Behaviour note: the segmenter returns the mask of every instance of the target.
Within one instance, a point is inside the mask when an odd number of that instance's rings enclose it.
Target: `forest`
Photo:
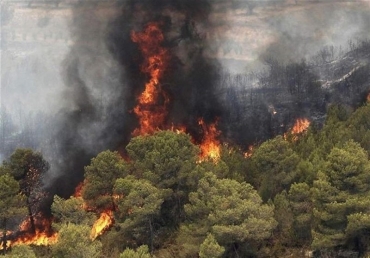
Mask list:
[[[115,151],[107,150],[98,154],[84,170],[84,179],[72,197],[66,199],[43,192],[40,179],[50,166],[41,154],[28,149],[17,149],[0,167],[2,250],[9,257],[252,257],[360,257],[368,256],[370,229],[370,144],[370,104],[365,104],[354,111],[342,105],[331,105],[323,128],[312,125],[307,130],[297,134],[292,131],[268,140],[244,153],[236,146],[222,144],[220,157],[199,160],[199,147],[193,144],[190,135],[181,132],[163,131],[132,138],[123,155]],[[24,218],[30,232],[41,230],[50,241],[47,245],[27,241],[27,234],[21,230],[10,231]],[[99,229],[95,228],[98,217],[110,220]]]
[[[15,123],[13,110],[1,105],[0,150],[0,253],[6,257],[162,258],[317,257],[370,257],[370,92],[370,40],[351,38],[345,46],[328,41],[315,55],[285,61],[272,54],[281,52],[272,45],[257,57],[262,66],[261,70],[234,74],[224,70],[217,57],[217,52],[241,54],[242,50],[232,44],[217,45],[211,29],[228,23],[220,19],[230,1],[220,1],[215,7],[207,0],[185,1],[173,0],[145,1],[145,5],[133,0],[127,0],[122,12],[101,12],[100,7],[75,6],[71,14],[73,39],[61,70],[65,86],[60,98],[67,101],[54,113],[26,113],[19,107],[19,124]],[[246,25],[255,15],[271,13],[283,14],[285,9],[278,6],[255,6],[254,1],[249,2],[244,12],[239,5],[242,1],[231,1],[231,14],[240,13]],[[366,10],[359,6],[352,10],[362,14],[353,24],[362,19],[369,21]],[[299,0],[287,4],[286,9],[300,10]],[[278,16],[265,20],[273,24],[281,22]],[[331,6],[324,8],[332,14]],[[309,39],[304,37],[295,43]]]

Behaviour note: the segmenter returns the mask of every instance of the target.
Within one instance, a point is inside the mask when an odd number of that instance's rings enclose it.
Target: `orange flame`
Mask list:
[[[40,230],[36,230],[36,231],[35,235],[25,235],[17,239],[13,242],[10,243],[10,246],[21,245],[21,244],[30,245],[39,245],[37,246],[44,245],[48,245],[55,244],[58,240],[58,235],[55,231],[51,234],[47,234],[46,232],[41,232]]]
[[[29,217],[20,224],[18,234],[10,231],[6,233],[9,238],[13,238],[12,235],[17,235],[14,239],[7,240],[7,247],[10,247],[18,245],[48,245],[55,244],[58,240],[58,233],[52,231],[51,226],[51,219],[47,219],[42,216],[42,214],[38,214],[38,215],[34,217],[36,226],[35,232],[32,232],[30,220]],[[4,248],[1,245],[0,250]]]
[[[113,218],[113,213],[111,210],[107,210],[107,211],[102,212],[98,220],[96,221],[95,222],[92,228],[90,236],[91,239],[94,240],[99,236],[101,235],[108,229],[112,226],[114,221]]]
[[[290,137],[289,138],[294,141],[298,140],[298,135],[306,131],[307,131],[308,128],[310,124],[310,122],[308,119],[304,118],[301,118],[297,119],[292,129],[291,128]],[[284,134],[284,139],[287,140],[289,135],[290,134]]]
[[[86,182],[83,181],[79,183],[75,189],[75,191],[73,195],[73,197],[79,198],[77,197],[82,197],[82,190],[84,186],[84,183]]]
[[[297,119],[291,131],[292,134],[299,134],[307,130],[310,124],[310,121],[308,119],[304,118],[302,119]]]
[[[199,119],[198,124],[202,127],[204,134],[203,140],[199,147],[201,151],[200,156],[200,161],[202,161],[208,158],[212,159],[215,163],[216,162],[220,159],[220,141],[216,139],[220,134],[221,133],[216,127],[218,122],[212,123],[208,126],[204,123],[203,119]]]
[[[147,25],[143,32],[131,32],[131,38],[133,42],[138,43],[140,49],[144,57],[144,62],[141,68],[142,72],[149,75],[150,77],[149,81],[145,84],[145,90],[138,98],[138,104],[133,110],[139,120],[139,128],[135,129],[132,135],[150,134],[159,129],[163,126],[167,115],[167,106],[169,99],[167,95],[161,89],[159,82],[168,64],[169,58],[169,54],[167,50],[161,46],[164,40],[164,36],[158,24],[154,22]]]
[[[247,150],[244,154],[244,157],[247,158],[251,157],[253,153],[254,147],[255,146],[251,145],[248,147],[248,152]]]

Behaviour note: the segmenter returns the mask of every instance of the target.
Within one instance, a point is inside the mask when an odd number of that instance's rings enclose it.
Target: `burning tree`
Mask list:
[[[24,217],[27,213],[26,203],[24,195],[20,195],[20,190],[19,183],[10,176],[11,175],[6,174],[1,176],[0,177],[0,213],[2,236],[1,243],[2,241],[1,248],[5,254],[8,247],[7,238],[8,230],[11,229],[8,225],[10,220],[19,217]]]
[[[8,168],[10,172],[19,183],[20,187],[21,193],[25,195],[27,204],[29,218],[30,220],[30,229],[32,233],[36,233],[35,218],[35,214],[40,212],[40,208],[41,202],[39,201],[47,195],[42,189],[41,180],[42,175],[48,171],[49,167],[48,162],[44,159],[40,153],[34,152],[30,149],[17,149],[10,157],[9,161],[4,163],[4,166]]]
[[[46,217],[43,205],[47,195],[42,189],[41,180],[42,175],[48,170],[49,166],[40,153],[36,153],[29,149],[17,149],[11,156],[9,160],[5,162],[1,170],[8,174],[9,177],[14,179],[17,184],[12,183],[8,178],[8,183],[12,185],[17,193],[22,195],[25,201],[25,206],[28,211],[28,216],[19,226],[16,230],[9,231],[7,244],[3,244],[4,251],[6,247],[23,244],[48,245],[57,241],[57,234],[51,230],[51,217]],[[21,198],[15,196],[14,202],[18,202],[16,198]]]

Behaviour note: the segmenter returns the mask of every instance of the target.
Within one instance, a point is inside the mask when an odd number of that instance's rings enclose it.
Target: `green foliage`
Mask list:
[[[22,195],[20,193],[19,183],[15,179],[9,175],[2,175],[0,178],[0,217],[3,219],[8,219],[18,215],[26,215],[26,206],[25,197]]]
[[[58,233],[59,234],[58,241],[56,244],[50,246],[52,254],[52,257],[57,258],[71,257],[78,258],[89,258],[100,257],[102,245],[98,240],[92,241],[89,238],[91,228],[86,225],[78,225],[70,223],[61,226],[61,227]]]
[[[312,195],[310,187],[307,183],[294,183],[291,187],[289,191],[288,197],[290,204],[290,208],[294,218],[293,225],[293,238],[297,246],[308,246],[311,241],[312,211],[313,207],[311,195]]]
[[[334,105],[329,108],[326,123],[322,129],[312,128],[296,141],[288,141],[279,136],[264,143],[257,147],[250,158],[246,159],[240,149],[222,146],[221,159],[216,163],[207,160],[197,164],[199,149],[192,144],[188,135],[165,131],[133,138],[127,146],[127,151],[130,161],[126,162],[115,152],[106,151],[100,154],[85,169],[85,185],[83,196],[88,206],[96,209],[115,208],[115,226],[98,239],[103,242],[83,242],[82,248],[87,248],[89,254],[103,252],[106,257],[149,257],[153,254],[159,257],[268,257],[303,256],[304,250],[311,249],[329,253],[340,248],[356,250],[363,254],[367,251],[370,240],[370,163],[368,159],[370,134],[369,105],[360,108],[351,115],[347,108]],[[64,200],[56,196],[51,210],[59,223],[57,227],[63,232],[69,225],[86,227],[85,238],[89,236],[93,215],[81,208],[82,200],[78,198]],[[51,248],[54,257],[83,257],[74,253],[76,246],[62,239],[61,244]],[[290,84],[291,90],[297,97],[303,97],[305,91],[316,90],[315,85],[304,77],[296,78],[301,85]],[[8,162],[0,168],[0,175],[12,173]],[[305,69],[304,64],[289,69]],[[17,164],[22,164],[22,158],[15,158]],[[80,228],[75,231],[84,231]]]
[[[208,234],[206,238],[202,244],[200,246],[199,258],[217,258],[221,257],[225,250],[225,248],[219,245],[216,240],[212,234]]]
[[[179,188],[182,189],[194,184],[194,177],[197,178],[197,175],[193,173],[196,164],[197,156],[199,149],[194,145],[191,142],[190,136],[182,133],[178,134],[170,131],[160,131],[152,135],[140,136],[133,138],[127,146],[126,149],[133,163],[137,177],[149,180],[156,186],[163,189],[171,188],[175,189]]]
[[[212,233],[221,245],[229,248],[235,243],[241,243],[247,241],[263,240],[271,236],[272,229],[276,226],[276,222],[273,217],[273,207],[263,204],[261,199],[251,185],[244,183],[240,183],[234,180],[226,179],[219,179],[211,173],[207,173],[199,182],[197,191],[190,193],[189,198],[190,203],[185,206],[185,210],[189,220],[189,222],[186,226],[189,235],[200,240],[199,245],[203,242],[208,233]]]
[[[49,165],[47,161],[43,157],[40,153],[34,152],[30,149],[16,149],[14,153],[10,156],[9,160],[4,162],[3,164],[5,171],[10,173],[19,183],[19,186],[22,193],[27,197],[27,201],[29,216],[33,217],[33,212],[32,208],[38,203],[37,198],[41,195],[43,191],[41,185],[41,176],[49,170]],[[34,227],[33,222],[31,222],[33,228]]]
[[[144,179],[150,181],[152,185],[160,189],[173,189],[173,194],[167,197],[161,207],[161,216],[164,223],[165,227],[172,230],[177,227],[184,217],[183,205],[187,202],[188,193],[196,188],[196,184],[201,177],[203,172],[197,168],[196,163],[198,156],[199,149],[192,143],[189,135],[182,133],[175,133],[171,131],[160,131],[150,135],[146,135],[133,138],[127,146],[126,149],[129,155],[133,169],[133,175],[140,179]]]
[[[9,230],[8,225],[8,221],[11,219],[19,219],[15,221],[19,223],[19,220],[27,214],[26,201],[25,196],[20,194],[20,190],[18,182],[14,178],[9,175],[5,174],[5,175],[0,176],[0,228],[2,232],[1,243],[2,247],[6,246],[6,238],[7,230]]]
[[[156,235],[154,225],[160,218],[159,218],[161,206],[165,198],[172,193],[172,190],[159,189],[152,185],[148,180],[142,179],[137,179],[131,175],[124,178],[117,179],[114,186],[114,193],[117,197],[116,200],[117,210],[115,214],[116,221],[120,227],[123,237],[126,236],[127,241],[137,246],[143,244],[148,244],[153,250],[153,244],[157,239],[154,239]]]
[[[352,141],[349,141],[340,148],[333,148],[328,157],[325,173],[320,173],[318,178],[314,183],[313,193],[315,206],[313,214],[316,222],[313,232],[313,247],[318,248],[330,248],[338,246],[343,246],[347,240],[345,233],[347,228],[349,218],[355,214],[363,212],[365,213],[369,212],[370,200],[369,202],[370,190],[370,163],[365,150],[361,148],[359,144]],[[349,225],[353,228],[353,222]],[[364,226],[367,226],[365,222]]]
[[[113,190],[113,186],[117,178],[124,177],[127,173],[127,166],[124,161],[120,156],[118,152],[104,151],[97,155],[97,157],[93,158],[90,165],[85,167],[85,181],[84,186],[82,190],[82,195],[88,207],[94,209],[103,211],[101,210],[111,209],[113,206],[112,194]]]
[[[36,255],[30,246],[24,245],[13,246],[11,252],[7,253],[5,256],[5,257],[10,258],[34,258],[38,257]]]
[[[293,220],[294,220],[292,211],[290,205],[290,203],[288,199],[287,193],[285,190],[280,193],[276,195],[273,202],[275,208],[274,213],[274,217],[278,223],[275,233],[276,234],[278,235],[277,239],[278,239],[280,245],[288,245],[292,243],[293,237],[292,238],[293,232],[292,234]]]
[[[227,178],[236,180],[239,182],[243,182],[247,176],[248,166],[248,162],[241,150],[227,146],[223,145],[221,151],[221,160],[224,162],[228,169],[228,173],[226,174],[225,174],[224,178]]]
[[[81,224],[92,225],[96,217],[93,213],[85,211],[83,207],[84,203],[83,199],[81,197],[77,198],[75,197],[71,197],[68,199],[64,199],[56,195],[55,194],[51,209],[54,218],[56,222],[63,223],[68,223]]]
[[[147,219],[147,217],[153,215],[158,214],[160,207],[163,202],[165,197],[173,191],[169,190],[165,190],[159,189],[152,185],[148,180],[142,179],[137,179],[132,176],[128,176],[124,178],[117,179],[114,186],[114,193],[117,197],[116,202],[119,212],[116,218],[125,220],[133,218],[142,219]]]
[[[256,186],[260,194],[264,201],[271,199],[278,193],[285,189],[289,188],[289,185],[297,178],[297,167],[300,161],[300,157],[292,149],[289,142],[284,140],[284,138],[280,136],[262,143],[254,153],[251,159],[255,170],[257,171],[258,177]]]
[[[1,165],[0,168],[0,175],[11,174],[11,171],[9,166]]]
[[[348,128],[349,131],[352,139],[361,144],[361,145],[370,155],[370,123],[369,119],[370,113],[370,105],[368,102],[367,104],[357,109],[350,117],[345,123],[345,127]]]
[[[135,250],[128,248],[125,249],[124,252],[121,253],[119,257],[122,258],[150,258],[151,256],[149,252],[149,250],[148,246],[144,245],[142,245]]]
[[[42,157],[41,153],[35,152],[30,149],[16,149],[14,153],[10,156],[9,160],[4,162],[4,166],[9,168],[11,173],[16,180],[26,177],[30,170],[35,170],[41,174],[45,172],[49,169],[49,165]]]

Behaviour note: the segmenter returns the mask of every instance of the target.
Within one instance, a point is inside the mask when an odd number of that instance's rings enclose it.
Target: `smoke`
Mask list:
[[[143,89],[147,78],[140,70],[143,57],[136,43],[131,40],[131,31],[142,31],[148,22],[159,22],[165,35],[164,45],[171,54],[170,68],[166,71],[161,82],[162,87],[171,98],[171,105],[169,109],[168,124],[186,124],[189,131],[196,136],[200,134],[197,120],[202,116],[206,122],[215,121],[221,114],[221,105],[213,94],[220,68],[217,61],[204,58],[203,51],[208,44],[202,34],[206,29],[211,7],[208,1],[200,0],[181,1],[176,0],[138,1],[125,1],[116,11],[109,8],[95,8],[90,5],[76,7],[73,12],[73,20],[70,26],[74,43],[63,64],[63,76],[66,87],[65,94],[65,108],[59,112],[56,131],[50,145],[50,153],[54,151],[51,172],[46,180],[52,186],[57,179],[58,185],[51,190],[64,194],[73,192],[73,187],[83,179],[83,167],[99,152],[108,149],[117,149],[122,150],[129,140],[134,129],[138,124],[132,111],[136,102],[136,98]]]
[[[43,26],[46,40],[68,32],[64,44],[68,49],[63,61],[60,76],[57,72],[56,55],[64,55],[65,51],[57,53],[46,47],[35,64],[16,57],[16,51],[4,51],[3,60],[21,60],[8,72],[2,72],[2,85],[7,84],[7,96],[1,102],[13,112],[6,129],[11,132],[11,121],[24,121],[24,114],[18,111],[20,106],[36,112],[42,110],[47,113],[46,117],[33,122],[43,134],[43,139],[33,139],[52,166],[44,181],[52,192],[68,195],[83,178],[83,169],[97,153],[107,149],[123,151],[138,122],[132,111],[136,103],[136,97],[141,93],[148,78],[140,69],[143,58],[137,44],[131,40],[131,31],[142,31],[148,22],[155,21],[160,23],[165,37],[164,45],[171,54],[171,62],[162,78],[161,86],[171,98],[167,125],[185,124],[192,135],[198,140],[202,133],[197,121],[201,116],[207,124],[219,119],[219,127],[225,137],[240,144],[248,144],[271,136],[279,130],[284,130],[288,120],[296,118],[290,112],[283,95],[279,95],[272,91],[265,93],[256,88],[256,79],[248,79],[244,76],[228,77],[227,73],[247,73],[265,68],[266,60],[276,59],[278,63],[300,62],[302,58],[309,58],[325,46],[346,46],[349,40],[356,40],[369,37],[370,14],[367,2],[345,3],[296,3],[292,1],[246,1],[168,0],[127,0],[95,5],[81,1],[69,11],[54,15],[69,21],[67,30],[63,25],[59,31],[49,29],[55,17]],[[3,47],[10,47],[9,38],[17,38],[18,33],[5,33]],[[4,25],[4,31],[21,25],[15,24],[19,18]],[[44,11],[36,8],[37,16],[48,17]],[[281,113],[286,113],[288,117],[276,119]],[[17,78],[17,74],[25,74],[26,66],[26,76]],[[19,17],[16,9],[12,15]],[[45,80],[41,88],[39,80]],[[43,71],[52,69],[53,73]]]
[[[300,1],[296,4],[292,1],[242,1],[235,0],[228,8],[220,9],[212,15],[212,22],[216,24],[212,37],[214,44],[209,55],[220,55],[224,57],[223,65],[228,69],[234,60],[234,65],[228,70],[246,73],[246,67],[255,71],[263,68],[265,58],[273,58],[283,63],[299,62],[303,59],[309,59],[325,46],[342,47],[343,50],[348,47],[348,42],[368,39],[370,35],[368,28],[370,24],[370,4],[366,1],[351,2],[323,1],[316,3]]]

